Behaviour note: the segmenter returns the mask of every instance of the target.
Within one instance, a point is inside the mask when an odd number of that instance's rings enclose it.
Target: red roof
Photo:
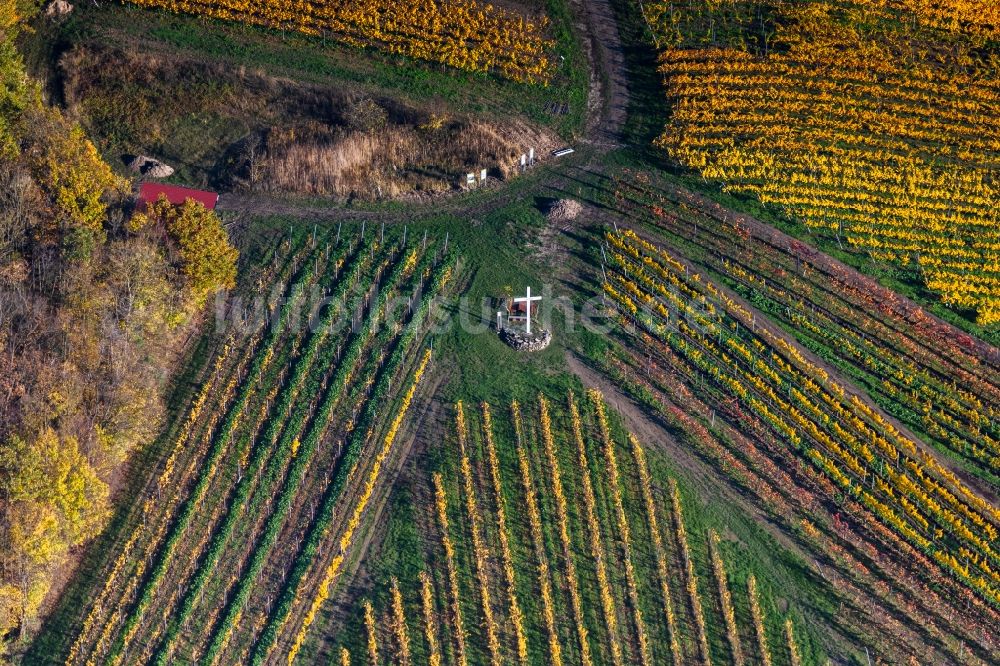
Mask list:
[[[526,313],[526,308],[524,303],[514,303],[512,306],[510,311],[513,313]],[[538,303],[531,303],[531,309],[532,313],[538,312]]]
[[[139,192],[138,209],[144,209],[148,203],[157,201],[162,194],[172,205],[181,205],[189,198],[201,203],[209,210],[214,210],[218,199],[217,193],[179,186],[159,183],[151,183],[147,182],[141,184]]]

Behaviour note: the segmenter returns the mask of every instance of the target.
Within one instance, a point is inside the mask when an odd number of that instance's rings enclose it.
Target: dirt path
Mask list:
[[[590,60],[590,93],[588,101],[589,114],[585,142],[606,150],[621,147],[621,132],[627,117],[629,99],[627,70],[617,22],[609,0],[581,0],[573,6],[585,16],[588,53]]]
[[[620,147],[620,134],[627,115],[628,95],[625,61],[618,32],[618,27],[609,0],[579,0],[573,5],[583,20],[578,26],[584,33],[591,65],[591,87],[585,143],[590,147],[577,152],[572,159],[560,161],[557,170],[544,164],[527,178],[534,178],[533,188],[541,189],[550,188],[564,180],[567,166],[585,168],[600,164],[600,159],[607,151]],[[370,573],[364,563],[366,551],[385,533],[385,510],[396,482],[414,451],[424,450],[428,444],[422,426],[429,426],[432,433],[439,433],[445,409],[433,397],[444,376],[436,372],[432,387],[420,390],[425,399],[407,420],[410,434],[391,467],[379,485],[376,500],[368,513],[369,528],[362,541],[353,548],[352,565],[342,574],[353,583],[334,596],[333,617],[342,622],[346,608]],[[362,220],[391,223],[400,220],[398,213],[337,207],[325,207],[246,194],[225,194],[220,197],[219,209],[243,215],[278,215],[296,217],[310,221]],[[493,198],[471,204],[459,198],[444,198],[416,204],[406,217],[408,221],[446,212],[467,216],[476,216],[505,205],[514,197],[524,194],[513,194],[501,185]],[[331,646],[323,642],[322,650],[329,650]]]

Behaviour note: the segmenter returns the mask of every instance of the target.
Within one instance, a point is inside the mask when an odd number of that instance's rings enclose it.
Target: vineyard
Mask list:
[[[667,185],[652,183],[647,173],[616,178],[614,190],[607,195],[608,203],[665,238],[717,275],[724,283],[795,336],[800,343],[859,383],[882,409],[905,424],[960,467],[996,489],[1000,486],[1000,384],[996,380],[1000,359],[968,335],[956,335],[924,313],[906,307],[900,298],[871,281],[862,284],[807,246],[747,218],[718,211],[711,215],[694,209],[686,196]]]
[[[607,260],[604,293],[630,334],[621,353],[609,361],[608,370],[627,383],[639,382],[638,392],[736,482],[803,536],[804,544],[846,574],[834,583],[848,604],[875,592],[883,602],[927,620],[922,626],[954,660],[985,659],[992,639],[981,628],[996,622],[1000,602],[995,545],[999,514],[992,504],[876,410],[837,381],[779,328],[757,319],[749,307],[669,253],[629,230],[607,232],[602,251]],[[884,631],[903,637],[910,631],[889,613],[879,616]],[[729,267],[734,280],[748,275],[733,268],[733,260],[720,259],[720,270]],[[736,234],[706,233],[704,238],[741,238]],[[649,215],[668,228],[670,215]],[[935,660],[940,655],[920,654],[916,658]],[[846,364],[851,353],[841,348]],[[815,333],[804,327],[803,336]]]
[[[456,403],[445,466],[420,484],[428,495],[426,524],[433,526],[421,545],[424,567],[409,578],[391,575],[384,595],[361,598],[351,616],[355,619],[306,663],[337,658],[343,663],[450,663],[650,664],[727,663],[735,656],[757,663],[792,663],[792,654],[806,649],[801,628],[791,617],[774,609],[767,586],[758,584],[753,574],[736,578],[727,570],[726,553],[735,547],[714,531],[689,533],[678,483],[650,465],[646,448],[632,434],[619,435],[602,394],[592,389],[580,398],[572,392],[558,400],[540,395],[528,405],[514,402],[500,413],[486,402],[475,409]]]
[[[645,15],[662,49],[660,64],[672,110],[669,126],[658,142],[673,158],[734,193],[749,194],[805,224],[814,233],[860,251],[873,260],[902,267],[951,308],[974,313],[978,323],[987,326],[1000,322],[1000,222],[996,212],[1000,194],[991,176],[998,159],[998,71],[976,53],[977,43],[995,38],[999,24],[994,3],[850,2],[826,0],[803,3],[777,3],[773,16],[757,16],[756,3],[696,3],[692,9],[676,9],[671,2],[646,3]],[[709,24],[712,36],[706,45],[692,38]],[[920,39],[927,47],[912,51],[910,41]],[[762,20],[768,26],[752,33]]]
[[[173,448],[134,510],[117,555],[99,575],[103,581],[65,654],[65,663],[263,663],[279,649],[292,652],[308,633],[312,617],[336,579],[374,494],[398,459],[400,427],[431,364],[431,351],[422,344],[432,303],[453,281],[455,258],[430,239],[411,243],[370,233],[349,238],[338,229],[336,239],[314,236],[299,247],[282,244],[288,260],[269,269],[275,288],[267,322],[248,338],[234,338],[224,345],[174,439]]]
[[[529,18],[508,10],[470,0],[423,1],[404,4],[374,0],[362,2],[327,0],[317,3],[178,0],[128,0],[138,6],[162,9],[279,30],[290,30],[313,36],[329,37],[360,48],[372,47],[386,52],[439,63],[474,72],[492,72],[515,81],[529,83],[545,83],[551,75],[550,51],[553,43],[546,35],[547,21],[545,17]]]
[[[1000,461],[1000,387],[995,378],[1000,359],[985,354],[970,335],[957,336],[920,311],[907,311],[898,297],[873,283],[856,284],[849,274],[803,244],[735,215],[707,215],[686,205],[676,189],[654,187],[646,176],[618,178],[614,195],[607,198],[634,219],[641,220],[719,276],[722,281],[794,335],[799,342],[858,382],[884,410],[901,421],[960,467],[994,488],[1000,487],[996,471]]]
[[[994,664],[1000,649],[1000,188],[1000,10],[988,0],[586,0],[466,0],[273,2],[148,0],[34,8],[0,0],[0,72],[11,100],[0,112],[0,271],[0,662],[20,666],[232,665],[583,666]],[[195,187],[213,210],[161,201],[151,217],[129,183]],[[334,193],[271,182],[278,171],[290,184],[342,173],[351,186]],[[525,159],[507,172],[496,146]],[[304,158],[282,163],[282,145]]]

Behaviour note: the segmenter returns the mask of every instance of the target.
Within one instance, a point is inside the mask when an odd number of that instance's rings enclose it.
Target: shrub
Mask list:
[[[162,196],[144,215],[132,223],[132,229],[140,228],[145,220],[162,222],[171,238],[177,243],[181,268],[196,307],[202,306],[208,297],[219,290],[232,289],[235,285],[238,251],[230,245],[225,229],[217,215],[192,199],[179,206],[173,206]]]

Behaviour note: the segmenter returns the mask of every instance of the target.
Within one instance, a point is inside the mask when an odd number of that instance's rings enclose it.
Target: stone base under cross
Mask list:
[[[552,338],[550,331],[544,329],[537,333],[527,334],[526,332],[504,327],[498,331],[500,338],[514,349],[520,351],[533,352],[542,350],[550,345]]]

